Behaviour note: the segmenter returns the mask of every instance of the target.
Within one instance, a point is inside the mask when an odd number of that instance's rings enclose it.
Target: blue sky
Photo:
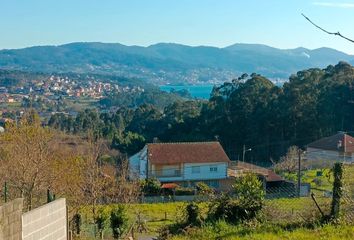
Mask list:
[[[354,0],[238,0],[0,0],[0,49],[9,48],[18,48],[36,45],[57,45],[71,42],[84,41],[117,42],[129,45],[141,45],[145,46],[160,42],[173,42],[191,45],[206,45],[222,47],[237,43],[260,43],[282,48],[308,47],[306,48],[331,47],[354,55],[354,44],[319,31],[311,25],[302,17],[301,13],[308,15],[312,20],[330,31],[339,31],[350,38],[354,38]]]

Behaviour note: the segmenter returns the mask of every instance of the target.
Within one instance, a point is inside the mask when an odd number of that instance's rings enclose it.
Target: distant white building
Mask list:
[[[354,162],[354,138],[351,136],[343,132],[340,132],[332,136],[326,137],[310,143],[307,147],[306,156],[309,161],[330,161],[334,162],[338,161],[342,162]]]

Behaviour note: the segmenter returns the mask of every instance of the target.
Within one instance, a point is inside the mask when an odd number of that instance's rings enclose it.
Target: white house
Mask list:
[[[147,144],[141,151],[134,155],[129,159],[130,173],[129,177],[143,179],[156,177],[161,183],[177,183],[183,186],[192,186],[196,183],[202,181],[212,187],[218,188],[222,188],[222,185],[227,184],[228,172],[228,168],[230,160],[223,149],[219,142],[190,142],[186,143],[157,143]]]
[[[343,132],[340,132],[332,136],[322,138],[307,145],[306,157],[308,160],[313,162],[317,160],[319,163],[332,162],[338,162],[336,161],[345,162],[354,162],[354,138]]]

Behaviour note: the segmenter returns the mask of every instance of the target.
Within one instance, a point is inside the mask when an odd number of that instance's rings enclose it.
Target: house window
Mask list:
[[[192,173],[195,174],[200,173],[200,166],[192,166]]]
[[[217,172],[218,169],[217,166],[214,166],[210,167],[210,172]]]

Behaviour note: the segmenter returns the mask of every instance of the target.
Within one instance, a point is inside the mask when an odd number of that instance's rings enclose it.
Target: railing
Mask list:
[[[161,170],[157,171],[150,171],[150,173],[149,173],[151,177],[163,178],[178,177],[182,177],[182,171],[180,170],[176,170],[172,171],[164,172]]]

